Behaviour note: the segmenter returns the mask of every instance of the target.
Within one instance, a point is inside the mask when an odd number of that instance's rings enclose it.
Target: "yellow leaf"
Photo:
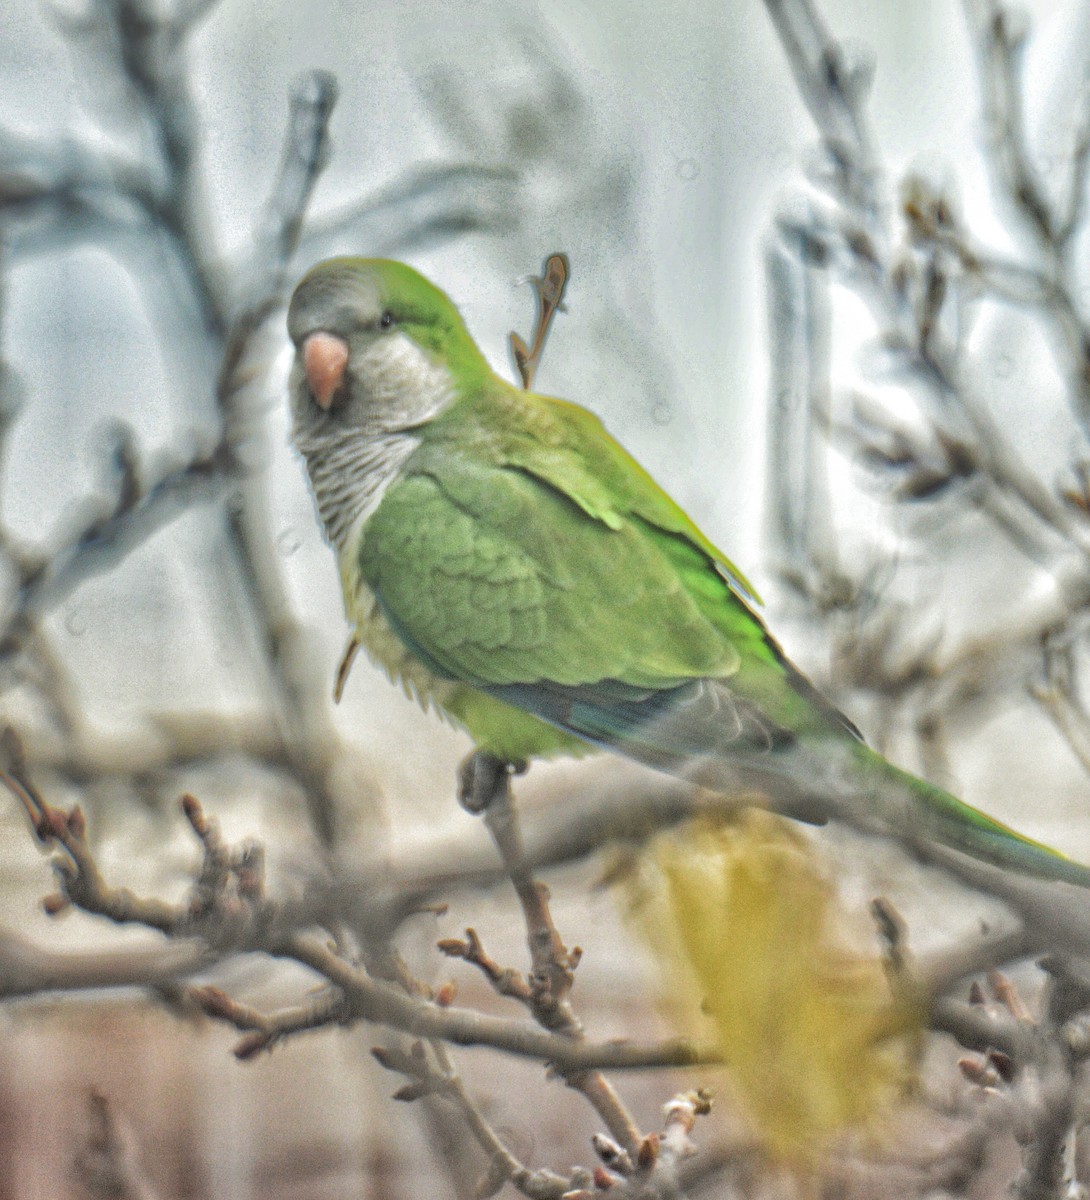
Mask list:
[[[698,823],[654,840],[629,890],[632,914],[661,969],[667,1008],[690,1035],[710,1032],[723,1056],[732,1089],[756,1134],[774,1158],[798,1166],[812,1164],[835,1133],[853,1129],[875,1129],[881,1115],[903,1094],[912,1077],[920,1019],[917,1004],[893,993],[876,948],[873,927],[844,909],[809,840],[783,820],[754,809],[732,824]]]

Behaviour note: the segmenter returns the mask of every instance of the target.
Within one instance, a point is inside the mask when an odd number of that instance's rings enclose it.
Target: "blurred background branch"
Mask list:
[[[1027,799],[1010,810],[1024,826],[1049,789],[1062,787],[1086,806],[1085,609],[1090,597],[1087,508],[1082,498],[1089,329],[1075,299],[1081,284],[1077,246],[1084,230],[1086,102],[1080,89],[1072,137],[1061,156],[1062,182],[1046,179],[1029,129],[1025,53],[1031,34],[1025,15],[991,0],[965,3],[966,27],[977,64],[984,157],[1001,226],[977,232],[951,178],[938,182],[917,169],[893,175],[867,114],[874,65],[838,44],[810,0],[765,0],[821,143],[804,185],[782,201],[766,251],[772,357],[768,529],[799,626],[820,631],[829,644],[817,676],[831,690],[886,752],[965,793],[964,774],[975,736],[990,738],[976,753],[995,756],[994,722],[1009,713],[1032,725],[1037,704],[1053,725],[1016,744],[1034,759],[1026,773]],[[1069,1154],[1078,1124],[1069,1046],[1051,1015],[1035,1025],[1038,1049],[1014,1054],[1017,1061],[1037,1060],[1038,1099],[1010,1088],[1005,1069],[963,1062],[966,1078],[1012,1099],[1026,1149],[1015,1191],[1020,1196],[1061,1196],[1085,1186],[1086,1166]],[[1020,379],[1020,411],[1002,394],[1018,348],[1036,339],[1051,359]],[[1064,918],[1008,897],[1020,911],[1025,950],[1056,933]],[[845,336],[846,296],[859,303],[849,319],[859,381],[845,388],[832,361]],[[1063,741],[1070,751],[1067,779],[1050,770]],[[967,1040],[939,1006],[938,1025]],[[851,518],[861,502],[867,503],[868,525]],[[1030,1024],[1028,1009],[1014,1007],[1014,1023]],[[1064,429],[1057,443],[1037,434]],[[987,334],[999,324],[1003,349]]]

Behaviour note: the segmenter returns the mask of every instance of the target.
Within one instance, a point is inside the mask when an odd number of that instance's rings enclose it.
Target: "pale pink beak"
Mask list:
[[[326,332],[316,332],[307,337],[303,346],[303,365],[308,386],[315,401],[323,410],[328,411],[336,393],[342,386],[349,356],[349,347],[343,338]]]

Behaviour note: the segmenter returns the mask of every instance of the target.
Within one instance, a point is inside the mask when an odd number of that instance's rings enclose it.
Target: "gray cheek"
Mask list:
[[[442,410],[452,397],[453,391],[450,376],[446,368],[436,363],[402,331],[373,339],[358,359],[357,383],[361,385],[362,417],[371,429],[391,432],[419,426]]]

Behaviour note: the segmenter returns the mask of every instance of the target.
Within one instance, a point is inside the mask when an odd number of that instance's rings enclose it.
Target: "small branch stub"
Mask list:
[[[510,333],[510,345],[523,388],[529,390],[541,358],[552,321],[557,311],[564,311],[562,299],[570,274],[570,269],[567,256],[556,252],[545,261],[542,277],[529,276],[519,282],[530,282],[534,286],[538,304],[537,318],[531,347],[515,332]]]

